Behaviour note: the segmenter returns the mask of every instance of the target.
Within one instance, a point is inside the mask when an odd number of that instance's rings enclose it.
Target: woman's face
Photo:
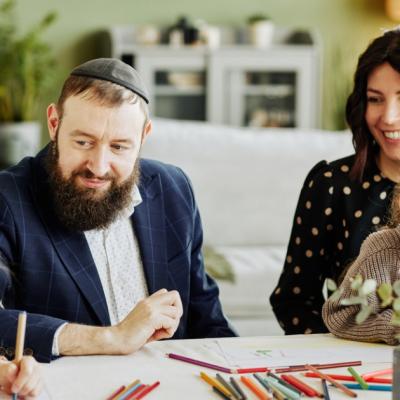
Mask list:
[[[391,67],[389,63],[384,63],[373,70],[368,77],[367,86],[367,104],[365,116],[366,122],[370,131],[380,148],[378,159],[379,166],[384,174],[386,169],[392,170],[396,165],[396,168],[400,167],[400,73]]]

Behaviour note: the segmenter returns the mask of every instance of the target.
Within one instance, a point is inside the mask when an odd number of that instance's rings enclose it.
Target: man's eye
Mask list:
[[[117,144],[114,144],[113,146],[112,144],[112,148],[117,151],[120,152],[127,150],[127,147]]]
[[[90,142],[83,140],[78,140],[74,142],[80,147],[86,148],[90,147]]]

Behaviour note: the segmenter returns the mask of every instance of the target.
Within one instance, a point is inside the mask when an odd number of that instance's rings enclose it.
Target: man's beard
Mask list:
[[[75,182],[77,177],[92,178],[98,178],[91,171],[86,168],[74,170],[69,178],[64,178],[58,162],[58,148],[56,142],[51,142],[47,156],[46,165],[49,176],[49,180],[55,213],[60,222],[67,228],[74,231],[86,231],[94,229],[102,229],[107,228],[132,201],[132,192],[134,185],[139,182],[139,156],[136,160],[133,171],[127,180],[118,185],[116,178],[110,173],[100,178],[110,182],[110,187],[98,197],[99,190],[79,187]]]

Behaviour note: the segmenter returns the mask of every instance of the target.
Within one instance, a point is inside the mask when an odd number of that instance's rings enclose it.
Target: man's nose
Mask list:
[[[400,103],[397,98],[396,100],[391,100],[386,103],[382,117],[383,122],[386,124],[391,125],[399,121],[400,117]]]
[[[108,173],[110,168],[110,163],[109,156],[107,150],[101,147],[97,147],[99,148],[94,149],[89,158],[87,166],[90,171],[97,177],[102,177]]]

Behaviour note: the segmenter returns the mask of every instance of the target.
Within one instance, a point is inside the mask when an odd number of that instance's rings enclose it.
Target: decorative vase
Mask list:
[[[249,42],[253,45],[261,48],[270,46],[272,44],[274,31],[274,23],[269,20],[262,20],[253,23],[248,27],[249,33]]]
[[[11,166],[19,162],[23,157],[35,155],[39,149],[41,138],[41,126],[39,122],[17,122],[13,123],[0,123],[0,165],[3,167]]]

